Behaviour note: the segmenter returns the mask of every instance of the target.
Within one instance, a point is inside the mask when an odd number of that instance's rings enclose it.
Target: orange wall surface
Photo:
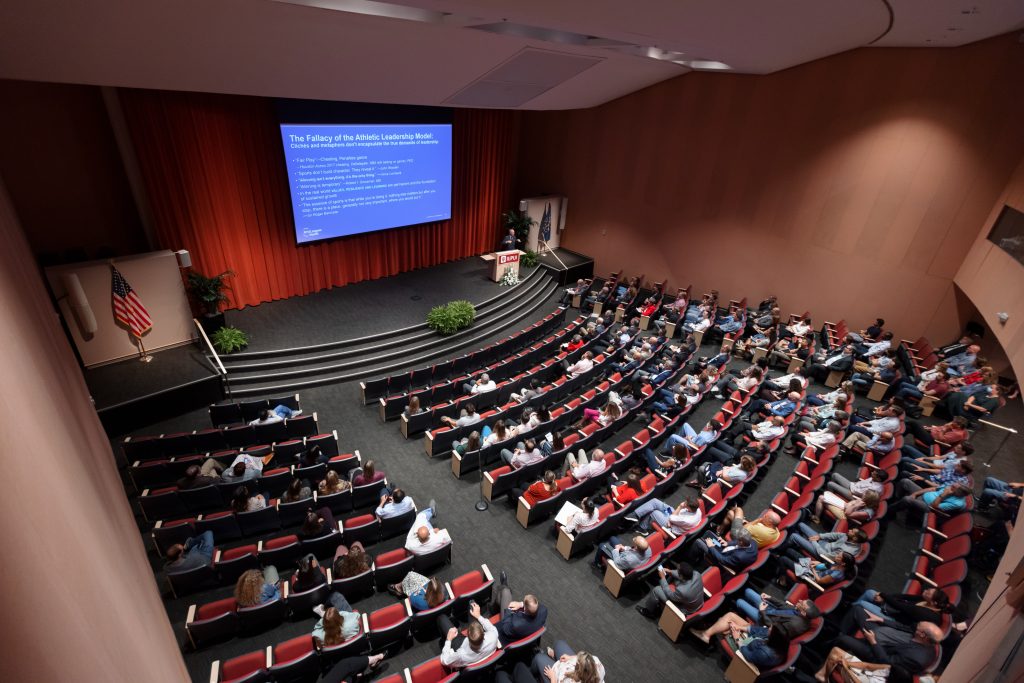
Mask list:
[[[1024,47],[1011,35],[956,49],[860,49],[766,76],[690,73],[593,109],[525,114],[518,180],[519,197],[553,192],[569,198],[563,246],[595,257],[599,276],[618,269],[702,291],[717,287],[725,298],[779,296],[784,313],[811,311],[816,321],[844,318],[857,328],[882,315],[899,337],[927,334],[941,344],[960,332],[952,280],[1024,151],[1024,90],[1016,86],[1024,72]]]

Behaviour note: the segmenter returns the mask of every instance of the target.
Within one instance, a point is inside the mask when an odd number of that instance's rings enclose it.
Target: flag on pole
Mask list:
[[[540,239],[544,240],[545,242],[551,240],[551,203],[548,202],[542,217],[539,228],[539,233]]]
[[[112,295],[114,316],[117,321],[129,328],[131,332],[138,339],[152,327],[152,322],[147,310],[141,300],[128,283],[115,267],[112,266]]]

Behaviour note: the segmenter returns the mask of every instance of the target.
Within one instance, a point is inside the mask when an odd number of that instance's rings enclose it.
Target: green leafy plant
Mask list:
[[[237,328],[228,326],[221,328],[214,333],[212,337],[212,343],[218,352],[224,354],[228,354],[245,348],[249,342],[249,337],[245,332]]]
[[[432,329],[443,335],[449,335],[470,326],[475,318],[476,310],[471,302],[463,300],[457,300],[444,305],[432,308],[427,317],[426,324]]]
[[[525,267],[533,267],[537,265],[539,261],[539,254],[536,252],[527,249],[521,259],[522,263]]]
[[[188,291],[199,304],[206,315],[215,315],[220,312],[220,305],[229,300],[224,291],[231,291],[230,286],[225,282],[225,278],[233,276],[235,272],[228,270],[212,277],[208,277],[196,271],[190,272],[188,276]]]
[[[512,210],[502,214],[503,221],[506,229],[514,229],[516,233],[517,239],[524,241],[526,240],[529,230],[536,222],[532,219],[524,212]]]

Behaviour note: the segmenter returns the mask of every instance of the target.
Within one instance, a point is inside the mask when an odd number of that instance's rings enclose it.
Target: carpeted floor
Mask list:
[[[655,623],[640,616],[632,607],[642,595],[627,595],[615,601],[602,586],[600,577],[589,568],[586,555],[567,563],[556,552],[546,523],[524,531],[502,504],[493,504],[488,511],[478,512],[472,507],[478,498],[477,479],[454,480],[447,459],[428,460],[419,441],[403,440],[395,423],[381,424],[374,408],[360,405],[354,383],[316,388],[302,392],[303,406],[318,412],[322,427],[338,429],[342,450],[360,449],[364,459],[372,458],[422,506],[435,497],[440,507],[439,524],[449,529],[454,540],[453,564],[437,574],[445,581],[486,563],[494,574],[506,569],[516,598],[527,592],[535,592],[549,609],[547,645],[557,638],[598,654],[607,668],[607,681],[672,680],[695,681],[721,680],[723,668],[716,655],[703,654],[685,635],[680,644],[673,644],[658,632]],[[868,585],[883,590],[900,590],[911,565],[918,532],[888,523]],[[256,637],[234,639],[222,645],[184,655],[194,681],[207,680],[211,661],[249,652],[310,631],[315,619],[286,624]],[[792,472],[794,460],[780,454],[743,506],[752,513],[762,510]],[[183,624],[188,605],[228,596],[232,588],[226,587],[167,602],[169,618],[184,642]],[[440,651],[436,643],[420,643],[391,659],[389,674],[432,657]],[[991,474],[1016,481],[1024,476],[1024,468],[1008,447],[996,458]],[[204,427],[208,416],[200,411],[140,431],[147,433]],[[1002,442],[1002,434],[982,430],[973,438],[982,461]],[[1024,421],[1019,399],[998,415],[1002,423],[1020,427]],[[393,603],[394,598],[382,593],[354,604],[363,612]],[[689,420],[702,426],[721,404],[709,398]],[[633,423],[609,441],[612,448],[640,427]],[[402,538],[372,547],[373,554],[401,546]],[[679,501],[687,490],[681,488],[668,496],[669,502]],[[972,577],[978,591],[984,591],[983,577]],[[839,471],[849,475],[854,466],[842,464]],[[977,472],[979,485],[989,471]],[[552,309],[547,306],[538,311],[537,318]],[[865,399],[858,398],[858,406],[869,405]],[[964,597],[974,600],[972,589]]]

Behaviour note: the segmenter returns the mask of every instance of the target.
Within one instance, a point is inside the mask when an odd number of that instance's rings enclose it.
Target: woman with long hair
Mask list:
[[[295,477],[282,495],[282,502],[287,503],[292,503],[307,499],[312,497],[312,493],[310,487],[302,482],[298,477]]]
[[[481,437],[480,432],[474,430],[466,437],[459,441],[453,442],[453,450],[460,455],[465,455],[466,453],[473,452],[480,449],[481,445]]]
[[[615,501],[621,505],[626,505],[646,493],[650,489],[644,487],[642,478],[635,473],[630,472],[626,477],[624,482],[612,486],[611,490],[611,494]]]
[[[559,640],[554,646],[535,656],[532,665],[533,673],[538,679],[554,683],[604,683],[605,668],[597,657],[585,651],[575,651],[564,641]],[[524,663],[520,662],[513,671],[514,679],[505,674],[505,678],[500,675],[494,680],[499,683],[514,680],[528,680],[523,674],[532,675]]]
[[[250,496],[249,488],[243,485],[236,488],[233,494],[231,506],[232,510],[238,513],[249,512],[266,508],[266,500],[264,496],[260,494]]]
[[[415,612],[424,611],[436,607],[444,602],[447,598],[443,583],[437,578],[428,578],[415,572],[408,572],[401,583],[387,585],[388,591],[400,599],[408,599],[410,605]]]
[[[314,555],[310,554],[300,558],[297,562],[297,571],[291,580],[290,593],[299,593],[311,590],[322,584],[326,583],[326,578],[318,563]]]
[[[374,460],[368,459],[362,466],[361,473],[354,470],[351,479],[352,486],[360,486],[376,482],[385,478],[385,473],[376,469],[376,464]]]
[[[251,569],[244,572],[237,580],[234,593],[235,600],[239,607],[253,607],[280,598],[279,577],[277,569],[272,565],[268,565],[261,570],[257,569]]]
[[[318,491],[320,495],[328,495],[343,492],[351,488],[351,483],[340,478],[337,472],[333,470],[329,470],[324,479],[320,483],[318,487]]]
[[[360,629],[360,619],[343,596],[336,592],[331,593],[326,604],[314,609],[314,611],[323,616],[314,627],[312,634],[321,647],[332,647],[340,644],[350,639],[358,634]]]
[[[329,507],[325,506],[315,510],[309,510],[306,515],[298,535],[304,540],[310,540],[326,536],[336,531],[337,527],[331,511]]]
[[[369,559],[361,543],[357,541],[347,548],[344,546],[339,546],[335,559],[333,569],[333,573],[336,578],[350,578],[359,575],[370,570],[370,564]]]

